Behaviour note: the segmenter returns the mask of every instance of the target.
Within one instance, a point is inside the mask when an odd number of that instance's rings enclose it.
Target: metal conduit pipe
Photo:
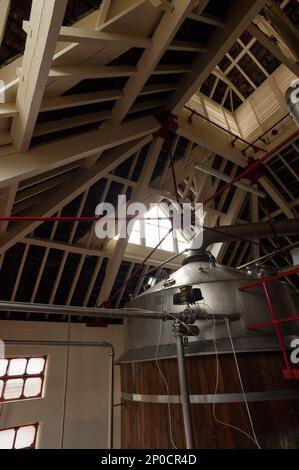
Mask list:
[[[98,317],[115,318],[135,318],[158,319],[166,320],[172,318],[166,313],[164,313],[145,311],[137,309],[125,309],[120,308],[116,309],[106,308],[99,308],[79,307],[60,305],[19,302],[7,301],[0,301],[0,311],[13,312],[38,313],[53,314],[91,317],[92,318]]]
[[[273,236],[273,234],[288,236],[299,234],[299,219],[292,219],[290,220],[283,220],[275,221],[272,223],[267,222],[261,223],[244,224],[227,226],[217,228],[217,232],[206,230],[203,231],[203,243],[201,249],[206,250],[211,245],[217,243],[234,241],[237,239],[244,238],[251,240],[265,238]],[[192,251],[192,244],[191,249]]]
[[[4,343],[8,345],[25,345],[60,346],[83,347],[101,347],[110,349],[110,355],[111,359],[110,362],[109,385],[108,413],[108,449],[113,449],[114,435],[114,376],[115,354],[115,350],[113,344],[105,341],[101,342],[90,342],[68,341],[51,341],[29,340],[17,340],[14,339],[10,340],[4,340]]]
[[[183,340],[183,334],[181,330],[181,322],[176,321],[174,325],[176,343],[177,355],[178,368],[180,388],[180,399],[182,407],[184,427],[186,446],[187,449],[194,449],[194,435],[192,423],[192,416],[190,398],[187,376],[185,354]]]

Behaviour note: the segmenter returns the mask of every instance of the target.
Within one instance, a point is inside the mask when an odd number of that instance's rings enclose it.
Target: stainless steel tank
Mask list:
[[[236,340],[236,347],[242,350],[271,350],[279,346],[273,325],[257,330],[247,329],[250,324],[272,321],[262,286],[242,292],[238,288],[259,279],[258,271],[245,272],[210,262],[204,256],[201,260],[194,256],[190,256],[186,263],[168,279],[153,286],[127,304],[131,308],[138,308],[160,312],[163,311],[175,314],[183,311],[186,306],[182,305],[174,305],[174,294],[179,293],[182,287],[190,286],[201,289],[203,299],[190,306],[202,319],[195,320],[200,329],[200,334],[190,339],[190,354],[206,353],[214,351],[213,338],[214,333],[220,348],[223,340],[223,347],[227,346],[228,333],[224,318],[230,318],[230,327],[232,335]],[[160,335],[160,356],[173,356],[174,339],[171,321],[129,319],[126,324],[126,341],[127,357],[133,357],[142,359],[154,357]],[[278,319],[287,316],[298,315],[298,301],[295,291],[291,290],[286,282],[280,281],[275,281],[268,284],[270,294]],[[283,334],[286,338],[299,335],[299,322],[293,322],[279,326]],[[216,317],[217,327],[213,328],[214,323],[210,316]]]

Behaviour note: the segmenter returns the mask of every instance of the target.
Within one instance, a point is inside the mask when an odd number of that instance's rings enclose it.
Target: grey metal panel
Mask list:
[[[238,353],[254,353],[263,352],[280,351],[280,347],[276,336],[267,336],[263,336],[234,338],[234,344],[235,348]],[[118,358],[117,363],[144,362],[154,360],[156,357],[156,346],[150,346],[148,347],[128,350]],[[209,340],[210,341],[202,341],[190,342],[189,347],[185,349],[186,356],[206,356],[215,355],[215,349],[213,341]],[[168,344],[159,346],[157,358],[164,359],[176,358],[176,351],[175,344]],[[219,354],[231,354],[232,352],[230,340],[227,338],[217,339],[217,349]],[[290,347],[291,341],[297,337],[294,335],[284,336],[284,342],[288,350]]]
[[[254,392],[246,393],[246,397],[247,401],[252,402],[272,401],[276,400],[297,399],[299,398],[299,389],[297,390],[277,390],[262,392]],[[244,402],[244,397],[242,393],[233,393],[229,394],[217,394],[195,395],[190,395],[190,402],[193,404],[202,404],[225,403],[239,403]],[[178,395],[155,395],[133,394],[121,392],[121,398],[126,401],[131,401],[135,402],[164,404],[167,403],[176,404],[181,403],[180,396]]]

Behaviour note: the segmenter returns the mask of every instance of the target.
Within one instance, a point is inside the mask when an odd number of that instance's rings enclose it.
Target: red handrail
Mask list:
[[[268,278],[264,278],[258,281],[253,282],[239,288],[240,291],[244,291],[254,287],[269,283],[270,282],[298,273],[299,273],[299,267],[297,267],[293,269],[279,274]]]
[[[292,369],[284,343],[282,334],[280,328],[280,324],[299,320],[299,316],[288,317],[281,319],[277,318],[275,309],[271,299],[270,294],[268,288],[268,283],[299,272],[299,267],[286,271],[275,276],[270,277],[259,280],[248,284],[238,289],[243,292],[253,287],[262,286],[263,288],[267,303],[268,308],[272,318],[272,321],[255,324],[248,325],[248,329],[256,329],[268,326],[274,326],[275,330],[280,346],[283,356],[286,367],[286,370],[283,371],[283,374],[286,379],[299,379],[299,369]]]

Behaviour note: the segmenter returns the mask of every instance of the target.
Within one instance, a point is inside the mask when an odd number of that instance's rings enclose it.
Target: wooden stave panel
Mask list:
[[[167,404],[140,403],[125,401],[127,407],[123,407],[122,420],[122,448],[173,448],[169,438]],[[299,400],[291,399],[282,401],[254,402],[249,403],[260,444],[264,448],[299,448],[299,421]],[[299,389],[299,382],[286,380],[282,377],[283,361],[279,352],[238,354],[238,360],[246,392]],[[196,448],[224,449],[229,448],[256,448],[255,444],[239,432],[217,423],[213,420],[211,404],[192,404],[193,423],[195,431]],[[159,375],[155,360],[142,363],[121,364],[122,392],[155,395],[166,394],[165,387]],[[215,357],[211,356],[187,357],[187,371],[191,394],[213,394],[215,386]],[[241,403],[216,404],[217,418],[235,425],[251,434],[250,426],[245,404]],[[220,355],[220,376],[218,393],[240,393],[241,389],[232,355]],[[171,395],[179,395],[179,388],[176,359],[160,360],[160,365],[167,378]],[[180,405],[171,404],[174,440],[178,448],[185,448],[182,414]]]

